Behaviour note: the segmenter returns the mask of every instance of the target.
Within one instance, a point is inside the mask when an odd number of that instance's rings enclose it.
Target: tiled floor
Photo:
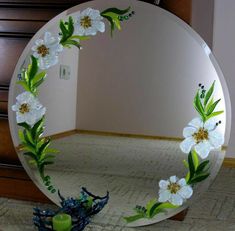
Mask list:
[[[91,224],[85,229],[88,231],[132,231],[136,230],[145,231],[218,231],[231,231],[235,230],[235,169],[227,168],[222,168],[214,183],[213,183],[208,191],[203,196],[200,201],[191,206],[186,218],[183,222],[167,220],[154,225],[140,228],[125,228],[117,226],[106,226],[98,224]],[[11,200],[10,199],[0,198],[0,229],[4,231],[27,231],[34,230],[31,219],[32,215],[32,208],[35,206],[40,206],[39,204],[27,202]]]

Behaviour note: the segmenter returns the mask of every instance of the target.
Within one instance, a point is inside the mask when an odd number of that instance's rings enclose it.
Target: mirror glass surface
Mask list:
[[[203,41],[189,26],[173,15],[158,7],[144,2],[131,0],[110,1],[100,0],[81,4],[64,12],[52,20],[37,33],[24,51],[16,67],[10,90],[10,105],[14,105],[16,96],[24,90],[16,84],[18,74],[31,55],[31,48],[36,40],[43,37],[46,31],[58,33],[59,19],[66,19],[69,14],[75,17],[78,12],[90,7],[101,11],[107,8],[115,6],[123,9],[129,6],[135,11],[135,15],[127,21],[123,22],[121,31],[115,31],[111,39],[108,23],[105,33],[100,33],[88,40],[82,42],[83,49],[66,49],[59,55],[59,64],[49,69],[46,81],[40,88],[39,100],[47,108],[46,117],[46,128],[44,136],[49,136],[53,138],[52,147],[60,151],[55,160],[55,164],[47,166],[46,171],[64,196],[78,196],[82,186],[97,195],[105,195],[106,191],[110,191],[110,201],[103,211],[93,219],[100,223],[108,223],[113,225],[126,224],[121,217],[133,214],[132,210],[137,204],[144,205],[151,199],[158,196],[158,181],[174,175],[184,177],[187,171],[182,161],[188,157],[180,149],[179,145],[183,138],[182,130],[197,114],[193,106],[193,100],[200,82],[207,88],[216,80],[214,96],[222,99],[219,108],[226,112],[217,118],[223,122],[218,128],[225,136],[225,146],[228,142],[230,123],[230,108],[227,88],[220,70],[209,48]],[[206,189],[217,173],[224,157],[224,151],[215,151],[210,154],[211,164],[211,176],[204,182],[194,189],[194,193],[189,203],[194,201]],[[42,191],[53,201],[58,204],[59,200],[57,195],[50,194],[45,188],[36,169],[28,163],[28,159],[19,152],[19,156],[27,172]],[[12,135],[16,148],[19,147],[18,129],[15,117],[15,113],[9,110]],[[154,222],[164,219],[175,214],[184,208],[179,208],[158,217]]]

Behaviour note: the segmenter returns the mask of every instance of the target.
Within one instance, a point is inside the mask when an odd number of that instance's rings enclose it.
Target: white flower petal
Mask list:
[[[25,116],[18,112],[16,114],[16,119],[17,123],[21,123],[25,122]]]
[[[178,183],[181,187],[185,186],[186,185],[186,181],[185,178],[183,178],[179,180]]]
[[[183,203],[183,199],[180,195],[176,194],[171,194],[171,199],[170,197],[169,202],[176,206],[181,206]]]
[[[105,32],[105,23],[100,21],[96,23],[95,22],[95,26],[98,31],[102,33]]]
[[[176,176],[171,176],[169,179],[171,183],[176,183],[178,179]]]
[[[55,42],[55,39],[50,32],[45,32],[44,37],[44,41],[45,45],[47,45],[51,43]]]
[[[194,127],[185,127],[183,131],[183,136],[186,138],[191,136],[198,131],[198,129]]]
[[[182,151],[183,152],[188,154],[191,150],[191,149],[196,143],[193,137],[188,137],[190,138],[186,138],[185,140],[180,143],[180,147]]]
[[[81,36],[85,35],[87,36],[92,35],[92,36],[96,35],[97,31],[102,32],[106,31],[105,30],[105,26],[104,22],[102,22],[103,17],[101,17],[100,12],[91,8],[88,8],[83,11],[78,13],[77,22],[75,25],[75,30],[77,34]],[[89,28],[85,28],[82,26],[81,25],[81,20],[86,16],[88,16],[91,20],[91,25]]]
[[[222,144],[223,146],[224,142],[224,135],[219,132],[215,130],[210,132],[209,133],[209,141],[214,148],[216,149],[221,147]]]
[[[34,52],[33,55],[35,58],[39,58],[40,56],[41,55],[37,53],[39,52]]]
[[[12,106],[13,111],[16,111],[16,117],[17,123],[24,123],[24,122],[31,126],[33,126],[37,121],[41,119],[44,114],[45,116],[46,109],[47,108],[43,107],[35,96],[29,92],[24,92],[22,93],[16,97],[17,101],[15,105]],[[20,112],[20,108],[22,104],[24,104],[25,102],[28,106],[29,111],[25,112]]]
[[[12,111],[18,111],[18,109],[19,109],[17,105],[16,104],[12,106]]]
[[[162,189],[167,189],[168,185],[169,185],[169,181],[164,180],[160,180],[159,183],[159,187]]]
[[[196,145],[195,146],[195,150],[202,159],[204,159],[208,157],[209,153],[211,150],[211,145],[208,141],[205,141],[201,142]]]
[[[205,122],[204,127],[206,129],[209,131],[214,130],[216,127],[216,122],[217,122],[216,118],[212,117],[214,118],[211,118]]]
[[[31,48],[33,51],[37,51],[38,46],[36,45],[35,45]]]
[[[197,117],[195,118],[194,119],[190,121],[188,125],[191,126],[196,127],[194,128],[199,128],[203,127],[203,122],[201,118]]]
[[[167,190],[160,190],[159,192],[159,196],[158,201],[161,202],[165,202],[169,200],[171,196],[171,193]]]
[[[26,116],[25,122],[31,126],[32,126],[37,122],[35,117],[31,116]]]
[[[184,186],[177,192],[182,198],[187,199],[189,199],[192,195],[193,194],[193,190],[192,190],[191,186]]]
[[[45,42],[41,39],[37,39],[35,42],[36,45],[39,46],[43,44]]]

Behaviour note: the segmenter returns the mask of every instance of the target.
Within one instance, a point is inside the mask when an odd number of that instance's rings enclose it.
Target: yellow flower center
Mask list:
[[[44,57],[48,54],[49,54],[49,48],[48,48],[44,45],[40,45],[42,46],[37,47],[37,51],[39,55],[40,54],[43,58]]]
[[[198,143],[204,140],[208,140],[208,135],[209,135],[207,130],[203,129],[205,128],[201,128],[197,131],[199,132],[194,133],[193,136],[193,137],[197,143]]]
[[[26,103],[25,103],[21,105],[19,109],[20,113],[25,114],[23,113],[28,113],[30,110],[30,108],[28,104]]]
[[[92,21],[90,17],[89,16],[85,16],[81,19],[80,24],[81,26],[86,29],[92,26]]]
[[[175,183],[170,183],[168,186],[168,190],[169,190],[171,194],[176,194],[181,188],[181,186],[179,184]]]

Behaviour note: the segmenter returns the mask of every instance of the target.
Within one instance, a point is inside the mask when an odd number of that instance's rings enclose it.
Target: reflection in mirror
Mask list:
[[[224,152],[220,149],[222,144],[227,145],[229,136],[225,132],[229,125],[226,102],[223,90],[226,90],[226,86],[209,48],[189,27],[176,17],[155,6],[138,1],[101,1],[89,2],[75,7],[63,13],[40,30],[27,47],[18,63],[15,73],[19,73],[22,67],[26,68],[32,53],[31,47],[39,42],[38,38],[43,38],[45,32],[59,34],[58,19],[68,20],[68,14],[77,19],[83,10],[89,7],[101,10],[115,6],[123,10],[130,5],[133,10],[130,20],[120,19],[126,21],[120,32],[114,31],[112,37],[98,32],[94,38],[81,42],[83,49],[65,49],[60,53],[61,47],[57,43],[58,63],[47,70],[47,79],[39,88],[38,100],[46,109],[46,124],[43,136],[52,138],[51,148],[60,151],[56,156],[54,164],[46,166],[46,173],[64,196],[78,197],[81,187],[85,187],[94,193],[100,195],[105,195],[108,190],[111,197],[103,212],[94,219],[98,223],[117,225],[126,225],[125,217],[133,215],[133,208],[137,205],[144,206],[154,198],[158,199],[159,181],[168,179],[172,176],[185,177],[190,167],[188,160],[188,155],[182,152],[183,130],[194,117],[209,117],[206,105],[212,106],[217,99],[221,99],[215,110],[224,112],[217,115],[213,127],[217,123],[216,129],[222,135],[218,145],[214,145],[217,149],[205,154],[205,150],[198,151],[198,159],[200,163],[210,159],[210,176],[199,185],[193,188],[193,197],[188,201],[192,203],[208,186],[216,175],[224,157]],[[58,204],[58,196],[47,191],[36,168],[30,164],[30,158],[26,157],[19,150],[19,156],[25,168],[35,182],[48,197]],[[182,206],[174,206],[170,209],[160,213],[152,219],[141,217],[128,225],[135,226],[151,224],[172,216],[185,208],[187,203]],[[21,143],[18,137],[18,129],[14,113],[10,110],[11,127],[13,139],[16,147]],[[24,91],[16,83],[15,74],[11,86],[11,103],[15,105],[15,97]],[[205,140],[209,140],[209,134],[204,131],[195,130],[191,135],[197,138],[196,145]],[[195,102],[195,96],[200,82],[199,101]],[[204,102],[208,95],[208,100],[201,111],[198,102]],[[188,199],[192,196],[192,192],[183,198]],[[41,114],[45,113],[45,109],[41,107]],[[105,33],[109,33],[107,23]],[[170,183],[178,183],[172,178]],[[211,85],[214,91],[209,94]],[[195,154],[191,157],[195,162]],[[45,69],[43,64],[40,69]],[[192,190],[190,185],[187,190]]]

